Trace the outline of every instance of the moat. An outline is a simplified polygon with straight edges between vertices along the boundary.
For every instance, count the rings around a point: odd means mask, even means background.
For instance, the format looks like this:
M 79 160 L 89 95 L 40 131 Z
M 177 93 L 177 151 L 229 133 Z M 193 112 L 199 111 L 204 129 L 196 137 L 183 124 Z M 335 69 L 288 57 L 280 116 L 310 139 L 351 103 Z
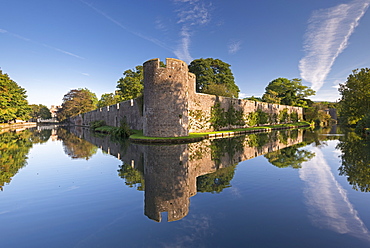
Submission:
M 123 141 L 114 141 L 107 137 L 95 135 L 83 128 L 68 130 L 62 128 L 45 127 L 17 132 L 7 132 L 0 134 L 0 214 L 2 243 L 3 247 L 370 247 L 370 213 L 367 208 L 370 204 L 370 142 L 349 131 L 342 131 L 334 127 L 315 131 L 309 129 L 287 130 L 210 140 L 180 145 L 141 145 Z

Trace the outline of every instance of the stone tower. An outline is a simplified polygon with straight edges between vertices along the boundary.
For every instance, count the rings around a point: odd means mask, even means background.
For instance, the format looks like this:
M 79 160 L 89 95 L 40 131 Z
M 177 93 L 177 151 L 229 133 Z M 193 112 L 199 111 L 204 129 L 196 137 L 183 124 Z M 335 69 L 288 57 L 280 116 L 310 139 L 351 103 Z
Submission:
M 195 75 L 188 72 L 188 67 L 186 63 L 178 59 L 166 58 L 166 67 L 160 67 L 160 63 L 159 59 L 153 59 L 148 61 L 143 64 L 144 70 L 144 115 L 143 132 L 144 136 L 155 137 L 169 137 L 188 136 L 189 132 L 188 127 L 189 86 L 189 84 L 194 83 L 194 86 L 190 86 L 191 92 L 195 86 Z

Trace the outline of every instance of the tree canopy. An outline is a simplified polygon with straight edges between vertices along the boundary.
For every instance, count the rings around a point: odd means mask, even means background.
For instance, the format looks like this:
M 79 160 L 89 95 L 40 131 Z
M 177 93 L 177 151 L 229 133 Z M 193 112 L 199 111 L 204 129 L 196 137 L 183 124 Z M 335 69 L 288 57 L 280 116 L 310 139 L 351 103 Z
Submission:
M 303 107 L 308 107 L 312 100 L 306 99 L 306 97 L 314 95 L 315 91 L 306 86 L 302 85 L 302 80 L 297 78 L 290 80 L 286 78 L 277 78 L 269 83 L 267 87 L 265 88 L 265 92 L 262 98 L 265 102 L 279 104 L 294 106 Z
M 143 66 L 136 66 L 135 69 L 131 70 L 132 69 L 127 70 L 123 73 L 124 77 L 122 77 L 118 80 L 117 85 L 117 94 L 119 97 L 120 101 L 124 101 L 136 98 L 142 95 L 144 86 L 143 85 Z
M 121 101 L 121 97 L 119 95 L 112 93 L 105 93 L 104 95 L 103 93 L 100 99 L 97 104 L 97 107 L 100 108 L 108 106 L 119 103 Z
M 230 68 L 230 65 L 218 59 L 209 58 L 205 59 L 201 58 L 192 61 L 189 66 L 189 72 L 196 74 L 196 91 L 202 93 L 211 94 L 221 96 L 232 97 L 237 98 L 240 92 L 239 87 L 235 84 L 234 77 Z
M 0 122 L 5 122 L 17 119 L 27 120 L 29 118 L 29 114 L 31 110 L 28 104 L 27 97 L 25 89 L 21 87 L 6 74 L 3 74 L 0 69 Z
M 78 89 L 74 89 L 65 94 L 63 98 L 62 109 L 58 112 L 57 117 L 59 121 L 63 121 L 70 117 L 75 116 L 79 114 L 84 113 L 91 111 L 95 109 L 98 101 L 96 95 L 89 90 L 85 88 L 84 89 L 80 88 Z
M 352 74 L 348 76 L 347 80 L 344 84 L 340 84 L 339 91 L 342 96 L 339 102 L 339 112 L 342 119 L 345 123 L 352 124 L 357 123 L 361 119 L 367 114 L 370 113 L 370 68 L 354 69 Z
M 45 119 L 50 119 L 51 117 L 51 113 L 49 109 L 44 105 L 40 104 L 32 104 L 31 106 L 30 104 L 31 111 L 31 115 L 30 113 L 31 118 L 36 119 L 40 119 L 38 118 Z

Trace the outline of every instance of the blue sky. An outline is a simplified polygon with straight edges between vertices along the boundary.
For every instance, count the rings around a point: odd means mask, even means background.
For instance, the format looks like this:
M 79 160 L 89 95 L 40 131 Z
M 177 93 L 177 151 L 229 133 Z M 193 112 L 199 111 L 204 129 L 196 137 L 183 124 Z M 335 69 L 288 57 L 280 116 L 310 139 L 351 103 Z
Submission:
M 48 106 L 61 104 L 63 96 L 71 89 L 88 88 L 100 98 L 101 94 L 114 92 L 118 81 L 123 72 L 154 58 L 177 58 L 189 63 L 194 59 L 203 58 L 217 58 L 230 64 L 235 80 L 241 91 L 241 97 L 252 96 L 262 96 L 269 82 L 279 77 L 303 79 L 303 84 L 312 87 L 318 93 L 310 99 L 317 100 L 336 101 L 339 97 L 337 89 L 339 83 L 344 83 L 354 68 L 370 67 L 370 14 L 368 9 L 370 0 L 273 0 L 247 1 L 233 0 L 224 1 L 198 0 L 141 0 L 137 1 L 119 0 L 6 0 L 2 2 L 2 13 L 0 17 L 0 68 L 27 91 L 29 104 L 44 104 Z

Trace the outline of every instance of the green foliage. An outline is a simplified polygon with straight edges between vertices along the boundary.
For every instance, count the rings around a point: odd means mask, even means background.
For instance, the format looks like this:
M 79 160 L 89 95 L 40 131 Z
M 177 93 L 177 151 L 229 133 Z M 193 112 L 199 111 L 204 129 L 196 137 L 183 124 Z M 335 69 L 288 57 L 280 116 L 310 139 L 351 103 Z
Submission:
M 211 116 L 210 121 L 211 125 L 215 130 L 219 130 L 222 128 L 235 125 L 237 126 L 241 126 L 245 125 L 245 122 L 243 118 L 243 111 L 241 110 L 236 110 L 232 104 L 226 112 L 222 107 L 221 109 L 221 105 L 218 101 L 211 109 Z
M 119 177 L 120 177 L 125 180 L 125 184 L 130 187 L 135 187 L 140 191 L 144 191 L 145 189 L 145 182 L 144 178 L 143 173 L 136 169 L 125 163 L 123 163 L 119 168 L 118 173 Z
M 342 96 L 339 102 L 339 113 L 341 117 L 341 121 L 345 124 L 355 124 L 365 116 L 369 112 L 370 108 L 370 68 L 354 69 L 352 74 L 348 76 L 347 80 L 344 84 L 340 84 L 339 92 Z
M 27 156 L 32 146 L 31 137 L 32 133 L 27 130 L 19 133 L 13 132 L 8 132 L 0 134 L 0 190 L 3 190 L 3 186 L 11 181 L 12 177 L 22 168 L 26 166 L 28 157 Z
M 50 119 L 51 117 L 51 113 L 49 109 L 44 105 L 40 104 L 36 105 L 37 104 L 33 104 L 31 105 L 30 106 L 31 110 L 30 117 L 34 119 Z
M 127 70 L 123 73 L 124 77 L 122 77 L 118 80 L 117 85 L 117 94 L 122 102 L 123 101 L 124 101 L 136 98 L 142 95 L 144 86 L 143 83 L 144 76 L 143 73 L 143 66 L 136 66 L 135 69 L 131 70 L 132 69 Z
M 106 93 L 102 95 L 100 99 L 97 103 L 97 107 L 99 108 L 103 108 L 104 107 L 113 105 L 118 103 L 121 102 L 121 97 L 118 95 L 111 93 Z
M 192 61 L 189 66 L 189 71 L 196 75 L 196 91 L 202 93 L 211 94 L 215 95 L 220 96 L 232 97 L 237 98 L 240 91 L 238 86 L 235 84 L 234 77 L 230 68 L 230 65 L 218 59 L 209 58 L 205 59 L 201 58 Z
M 57 131 L 58 138 L 62 140 L 63 140 L 63 146 L 65 154 L 66 154 L 73 159 L 83 159 L 87 160 L 91 158 L 96 153 L 98 149 L 96 146 L 85 140 L 80 138 L 64 129 L 60 127 Z
M 283 168 L 290 167 L 294 169 L 296 169 L 301 168 L 301 164 L 310 160 L 315 156 L 315 153 L 302 149 L 298 149 L 301 147 L 305 145 L 306 144 L 297 144 L 277 151 L 271 152 L 265 155 L 264 155 L 268 160 L 270 163 L 279 168 Z
M 325 110 L 329 109 L 328 108 L 328 106 L 333 106 L 330 104 L 328 104 L 324 102 L 317 102 L 319 103 L 315 103 L 310 107 L 306 108 L 304 112 L 304 116 L 305 120 L 310 122 L 314 122 L 316 126 L 326 126 L 323 124 L 328 124 L 330 123 L 331 117 Z
M 225 112 L 223 108 L 221 108 L 221 105 L 218 101 L 211 109 L 211 116 L 210 121 L 211 125 L 215 130 L 219 130 L 221 128 L 226 126 L 227 125 L 227 121 L 225 116 Z
M 303 107 L 308 107 L 311 102 L 310 100 L 306 99 L 306 97 L 314 95 L 315 91 L 306 86 L 302 85 L 301 79 L 294 79 L 290 80 L 285 78 L 277 78 L 269 83 L 267 87 L 265 88 L 265 92 L 262 98 L 265 102 L 279 104 L 294 106 Z
M 252 112 L 248 114 L 247 118 L 247 122 L 248 126 L 253 127 L 253 126 L 257 126 L 257 125 L 259 121 L 259 116 L 257 112 Z
M 68 92 L 63 98 L 62 109 L 57 113 L 57 117 L 59 121 L 63 121 L 69 118 L 69 117 L 76 116 L 80 114 L 88 112 L 93 110 L 96 109 L 96 105 L 98 101 L 96 95 L 89 90 L 85 88 L 86 89 L 79 88 L 81 89 L 74 89 Z
M 197 177 L 197 192 L 209 192 L 213 194 L 214 193 L 220 193 L 226 188 L 231 187 L 230 183 L 233 178 L 235 171 L 235 167 L 237 166 L 233 165 L 235 166 L 231 166 L 224 168 L 218 169 L 216 172 L 205 175 L 204 175 Z
M 368 128 L 370 128 L 370 112 L 367 114 L 357 123 L 356 128 L 356 133 L 361 134 L 359 135 L 363 135 Z
M 258 124 L 267 124 L 269 119 L 269 115 L 261 110 L 262 109 L 258 109 L 257 111 L 258 117 Z
M 299 118 L 298 113 L 296 112 L 292 112 L 290 115 L 290 121 L 294 122 L 298 122 Z
M 254 147 L 258 148 L 263 146 L 264 145 L 268 142 L 270 138 L 270 134 L 266 133 L 252 134 L 254 133 L 246 135 L 246 142 L 249 147 Z
M 99 121 L 94 121 L 89 124 L 89 125 L 92 130 L 96 130 L 98 128 L 106 125 L 105 121 L 103 120 L 97 120 Z
M 25 120 L 29 119 L 29 114 L 31 111 L 27 101 L 26 90 L 18 85 L 15 81 L 11 80 L 7 74 L 3 74 L 0 69 L 0 122 L 7 122 L 13 120 L 20 119 Z
M 113 136 L 118 137 L 124 138 L 129 137 L 132 133 L 131 129 L 130 129 L 128 124 L 127 123 L 126 119 L 122 119 L 124 120 L 121 120 L 120 125 L 119 127 L 115 129 L 112 133 Z
M 354 132 L 349 132 L 341 139 L 339 144 L 337 145 L 337 149 L 340 149 L 342 153 L 341 158 L 342 164 L 339 168 L 339 174 L 347 177 L 347 180 L 351 186 L 352 185 L 353 189 L 358 190 L 362 192 L 370 192 L 370 140 L 362 138 Z
M 288 113 L 288 109 L 284 108 L 286 109 L 284 109 L 281 111 L 280 112 L 278 116 L 280 124 L 281 123 L 285 123 L 289 122 L 289 117 L 290 117 Z

